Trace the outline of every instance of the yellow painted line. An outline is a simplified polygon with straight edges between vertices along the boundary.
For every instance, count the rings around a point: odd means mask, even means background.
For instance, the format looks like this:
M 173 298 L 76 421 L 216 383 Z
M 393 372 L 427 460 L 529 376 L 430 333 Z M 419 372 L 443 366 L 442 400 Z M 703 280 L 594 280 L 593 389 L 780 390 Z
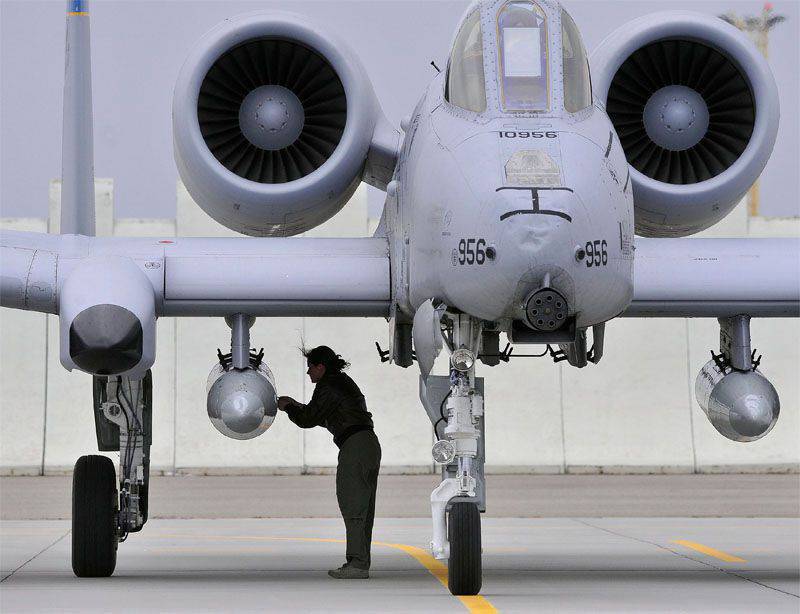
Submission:
M 68 15 L 71 16 L 88 16 L 90 12 L 86 11 L 81 11 L 79 12 L 68 12 Z
M 381 542 L 373 542 L 373 544 L 398 549 L 408 554 L 417 560 L 421 564 L 446 588 L 448 588 L 448 571 L 446 566 L 441 562 L 436 559 L 426 551 L 418 547 L 401 544 L 396 544 Z M 486 598 L 480 595 L 474 596 L 456 596 L 469 612 L 476 614 L 492 614 L 498 611 Z
M 672 543 L 678 544 L 688 548 L 726 562 L 730 562 L 743 563 L 747 562 L 746 560 L 708 546 L 687 540 L 674 540 Z
M 428 570 L 444 587 L 449 589 L 448 584 L 448 571 L 445 565 L 421 548 L 408 545 L 383 542 L 372 542 L 373 545 L 387 547 L 402 551 L 416 560 Z M 208 540 L 249 540 L 335 543 L 346 543 L 346 540 L 327 538 L 277 537 L 263 536 L 206 536 L 200 538 Z M 471 614 L 494 614 L 499 611 L 484 597 L 480 595 L 474 596 L 456 596 Z M 148 537 L 171 538 L 180 538 L 197 539 L 198 536 L 173 534 L 156 534 Z

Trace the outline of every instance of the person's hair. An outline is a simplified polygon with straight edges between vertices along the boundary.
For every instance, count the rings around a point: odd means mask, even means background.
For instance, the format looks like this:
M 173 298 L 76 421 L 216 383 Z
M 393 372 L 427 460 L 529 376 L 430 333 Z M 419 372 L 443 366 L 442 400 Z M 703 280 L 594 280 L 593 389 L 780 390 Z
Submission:
M 319 346 L 311 349 L 301 348 L 301 352 L 310 364 L 318 365 L 321 364 L 326 367 L 326 372 L 339 372 L 351 365 L 340 356 L 342 355 L 336 354 L 329 346 Z

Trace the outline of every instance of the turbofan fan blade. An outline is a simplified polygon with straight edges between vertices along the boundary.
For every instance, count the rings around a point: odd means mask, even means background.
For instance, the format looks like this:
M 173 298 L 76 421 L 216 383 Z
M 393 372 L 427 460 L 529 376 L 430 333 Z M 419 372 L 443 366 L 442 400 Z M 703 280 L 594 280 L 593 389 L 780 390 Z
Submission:
M 682 40 L 661 40 L 636 50 L 620 67 L 609 88 L 607 100 L 607 110 L 617 131 L 629 164 L 652 179 L 673 184 L 689 184 L 707 180 L 723 172 L 733 164 L 745 150 L 752 135 L 755 119 L 755 109 L 752 93 L 741 70 L 722 53 L 704 43 Z M 684 150 L 668 150 L 651 140 L 643 122 L 644 110 L 651 97 L 662 88 L 670 85 L 685 86 L 701 96 L 708 109 L 708 128 L 700 141 Z
M 347 119 L 347 103 L 343 85 L 330 64 L 313 50 L 297 42 L 263 37 L 242 43 L 220 56 L 208 72 L 200 88 L 197 113 L 202 135 L 212 154 L 230 171 L 246 179 L 261 183 L 282 183 L 297 180 L 315 171 L 333 154 L 343 135 Z M 253 142 L 245 136 L 239 123 L 240 106 L 252 91 L 264 86 L 280 86 L 289 90 L 298 100 L 304 114 L 302 126 L 297 124 L 298 135 L 293 142 L 279 149 L 269 150 L 259 134 L 248 133 Z M 284 92 L 284 98 L 292 95 Z

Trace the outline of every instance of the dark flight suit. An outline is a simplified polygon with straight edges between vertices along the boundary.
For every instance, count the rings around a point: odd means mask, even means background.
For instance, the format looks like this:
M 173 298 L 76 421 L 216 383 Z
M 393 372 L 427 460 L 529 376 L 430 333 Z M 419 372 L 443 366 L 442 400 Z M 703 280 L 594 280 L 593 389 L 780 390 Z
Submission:
M 334 442 L 339 448 L 336 482 L 336 489 L 339 506 L 345 524 L 347 537 L 346 562 L 360 569 L 370 569 L 370 548 L 374 518 L 376 490 L 381 457 L 381 448 L 373 429 L 373 423 L 363 395 L 353 380 L 345 373 L 333 372 L 324 375 L 316 385 L 311 401 L 306 405 L 293 404 L 286 407 L 288 417 L 300 428 L 323 426 L 334 436 Z

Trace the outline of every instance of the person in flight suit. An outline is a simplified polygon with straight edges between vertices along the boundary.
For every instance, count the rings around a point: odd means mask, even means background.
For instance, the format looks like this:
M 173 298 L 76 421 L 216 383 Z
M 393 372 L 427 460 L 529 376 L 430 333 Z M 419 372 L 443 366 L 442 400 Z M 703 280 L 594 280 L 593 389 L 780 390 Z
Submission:
M 341 371 L 350 365 L 326 345 L 309 350 L 302 350 L 308 365 L 307 375 L 316 386 L 310 402 L 304 405 L 290 397 L 282 396 L 278 398 L 278 407 L 285 412 L 291 421 L 301 428 L 325 427 L 332 435 L 339 449 L 336 479 L 336 492 L 339 506 L 346 528 L 346 563 L 341 567 L 327 572 L 330 576 L 339 579 L 365 579 L 369 577 L 371 539 L 374 519 L 377 482 L 381 457 L 381 447 L 373 429 L 373 422 L 362 393 L 354 381 Z

